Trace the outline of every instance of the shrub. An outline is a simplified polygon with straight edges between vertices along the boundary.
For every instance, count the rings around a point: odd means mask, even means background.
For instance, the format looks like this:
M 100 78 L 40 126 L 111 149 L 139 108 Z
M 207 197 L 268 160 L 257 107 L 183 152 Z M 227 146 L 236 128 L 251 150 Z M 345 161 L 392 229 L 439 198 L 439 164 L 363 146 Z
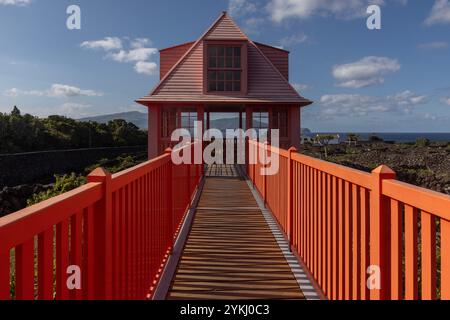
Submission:
M 381 142 L 385 141 L 381 138 L 375 135 L 371 135 L 370 137 L 369 135 L 369 141 L 372 142 Z
M 27 201 L 28 206 L 36 204 L 51 198 L 67 192 L 77 188 L 86 183 L 86 178 L 80 175 L 75 175 L 77 174 L 73 173 L 69 175 L 58 176 L 60 175 L 55 175 L 55 179 L 56 181 L 52 188 L 44 192 L 39 193 L 32 196 L 32 198 Z
M 426 138 L 420 137 L 421 138 L 417 138 L 416 142 L 416 146 L 419 147 L 426 147 L 430 145 L 430 140 Z

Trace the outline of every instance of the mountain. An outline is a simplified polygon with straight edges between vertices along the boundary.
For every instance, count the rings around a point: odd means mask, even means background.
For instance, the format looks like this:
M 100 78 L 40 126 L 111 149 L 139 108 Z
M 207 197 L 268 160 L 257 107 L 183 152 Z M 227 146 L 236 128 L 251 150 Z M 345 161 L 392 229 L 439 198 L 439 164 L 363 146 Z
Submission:
M 310 129 L 308 128 L 302 128 L 301 133 L 302 136 L 310 136 L 312 133 Z
M 147 130 L 148 126 L 148 114 L 136 111 L 131 112 L 127 112 L 114 114 L 104 115 L 97 116 L 78 119 L 78 121 L 94 121 L 100 123 L 106 123 L 113 120 L 117 119 L 121 119 L 134 124 L 142 129 Z M 219 119 L 211 120 L 210 127 L 218 129 L 223 131 L 228 128 L 237 128 L 239 124 L 239 118 L 223 118 Z M 303 129 L 308 131 L 309 134 L 311 132 L 307 129 Z
M 107 123 L 110 121 L 118 119 L 124 120 L 130 122 L 134 124 L 141 129 L 147 130 L 148 126 L 148 117 L 147 113 L 144 113 L 136 111 L 127 112 L 112 114 L 96 116 L 79 119 L 77 121 L 91 121 L 101 123 Z

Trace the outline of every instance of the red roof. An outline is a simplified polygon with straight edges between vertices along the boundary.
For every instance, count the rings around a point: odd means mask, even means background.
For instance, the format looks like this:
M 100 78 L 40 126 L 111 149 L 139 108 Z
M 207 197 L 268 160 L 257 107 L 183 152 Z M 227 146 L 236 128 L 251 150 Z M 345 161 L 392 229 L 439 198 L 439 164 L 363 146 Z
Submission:
M 226 103 L 275 103 L 298 104 L 302 106 L 308 105 L 312 102 L 302 97 L 298 93 L 289 83 L 285 75 L 280 72 L 258 46 L 248 38 L 229 16 L 225 11 L 204 35 L 199 38 L 167 72 L 160 82 L 150 94 L 136 101 L 145 105 L 164 102 L 172 103 L 185 102 Z M 203 89 L 204 81 L 203 65 L 204 45 L 203 40 L 217 40 L 248 41 L 248 84 L 247 93 L 239 95 L 223 93 L 205 94 Z

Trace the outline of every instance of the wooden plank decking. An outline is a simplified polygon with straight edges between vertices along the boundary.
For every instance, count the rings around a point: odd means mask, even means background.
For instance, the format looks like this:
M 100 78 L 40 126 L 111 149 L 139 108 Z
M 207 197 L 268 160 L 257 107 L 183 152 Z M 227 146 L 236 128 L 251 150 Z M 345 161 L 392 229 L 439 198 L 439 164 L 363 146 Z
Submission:
M 239 177 L 238 170 L 231 168 L 209 168 L 205 184 L 195 216 L 191 231 L 167 297 L 171 299 L 305 299 L 295 278 L 286 260 L 264 218 L 246 182 Z

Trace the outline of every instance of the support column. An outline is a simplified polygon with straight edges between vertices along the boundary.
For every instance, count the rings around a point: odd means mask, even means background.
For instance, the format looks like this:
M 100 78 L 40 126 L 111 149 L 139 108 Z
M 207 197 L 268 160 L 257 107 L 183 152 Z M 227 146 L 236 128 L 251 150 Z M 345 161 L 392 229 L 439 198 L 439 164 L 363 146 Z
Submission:
M 296 106 L 294 106 L 289 108 L 289 130 L 290 138 L 291 142 L 290 145 L 298 149 L 300 149 L 301 145 L 301 116 L 300 107 Z
M 252 113 L 252 109 L 249 105 L 245 106 L 246 118 L 246 130 L 253 128 Z
M 201 121 L 202 123 L 202 136 L 198 138 L 202 139 L 201 140 L 200 146 L 201 144 L 201 153 L 200 150 L 198 152 L 196 147 L 193 148 L 195 153 L 194 159 L 195 161 L 194 162 L 195 164 L 203 164 L 203 155 L 204 147 L 203 136 L 205 129 L 205 122 L 204 118 L 205 110 L 205 106 L 203 105 L 198 105 L 197 108 L 197 121 Z M 201 165 L 201 169 L 200 173 L 203 177 L 204 173 L 204 167 L 205 166 Z
M 159 124 L 160 119 L 159 115 L 160 111 L 160 107 L 156 106 L 151 106 L 148 110 L 148 158 L 151 159 L 156 158 L 159 154 L 159 132 L 160 122 Z
M 253 128 L 253 124 L 252 117 L 253 119 L 252 113 L 252 109 L 250 106 L 246 105 L 245 107 L 246 119 L 246 130 L 252 129 Z M 249 164 L 250 160 L 249 153 L 250 152 L 248 140 L 246 137 L 246 152 L 245 150 L 246 160 L 247 174 L 249 174 Z

